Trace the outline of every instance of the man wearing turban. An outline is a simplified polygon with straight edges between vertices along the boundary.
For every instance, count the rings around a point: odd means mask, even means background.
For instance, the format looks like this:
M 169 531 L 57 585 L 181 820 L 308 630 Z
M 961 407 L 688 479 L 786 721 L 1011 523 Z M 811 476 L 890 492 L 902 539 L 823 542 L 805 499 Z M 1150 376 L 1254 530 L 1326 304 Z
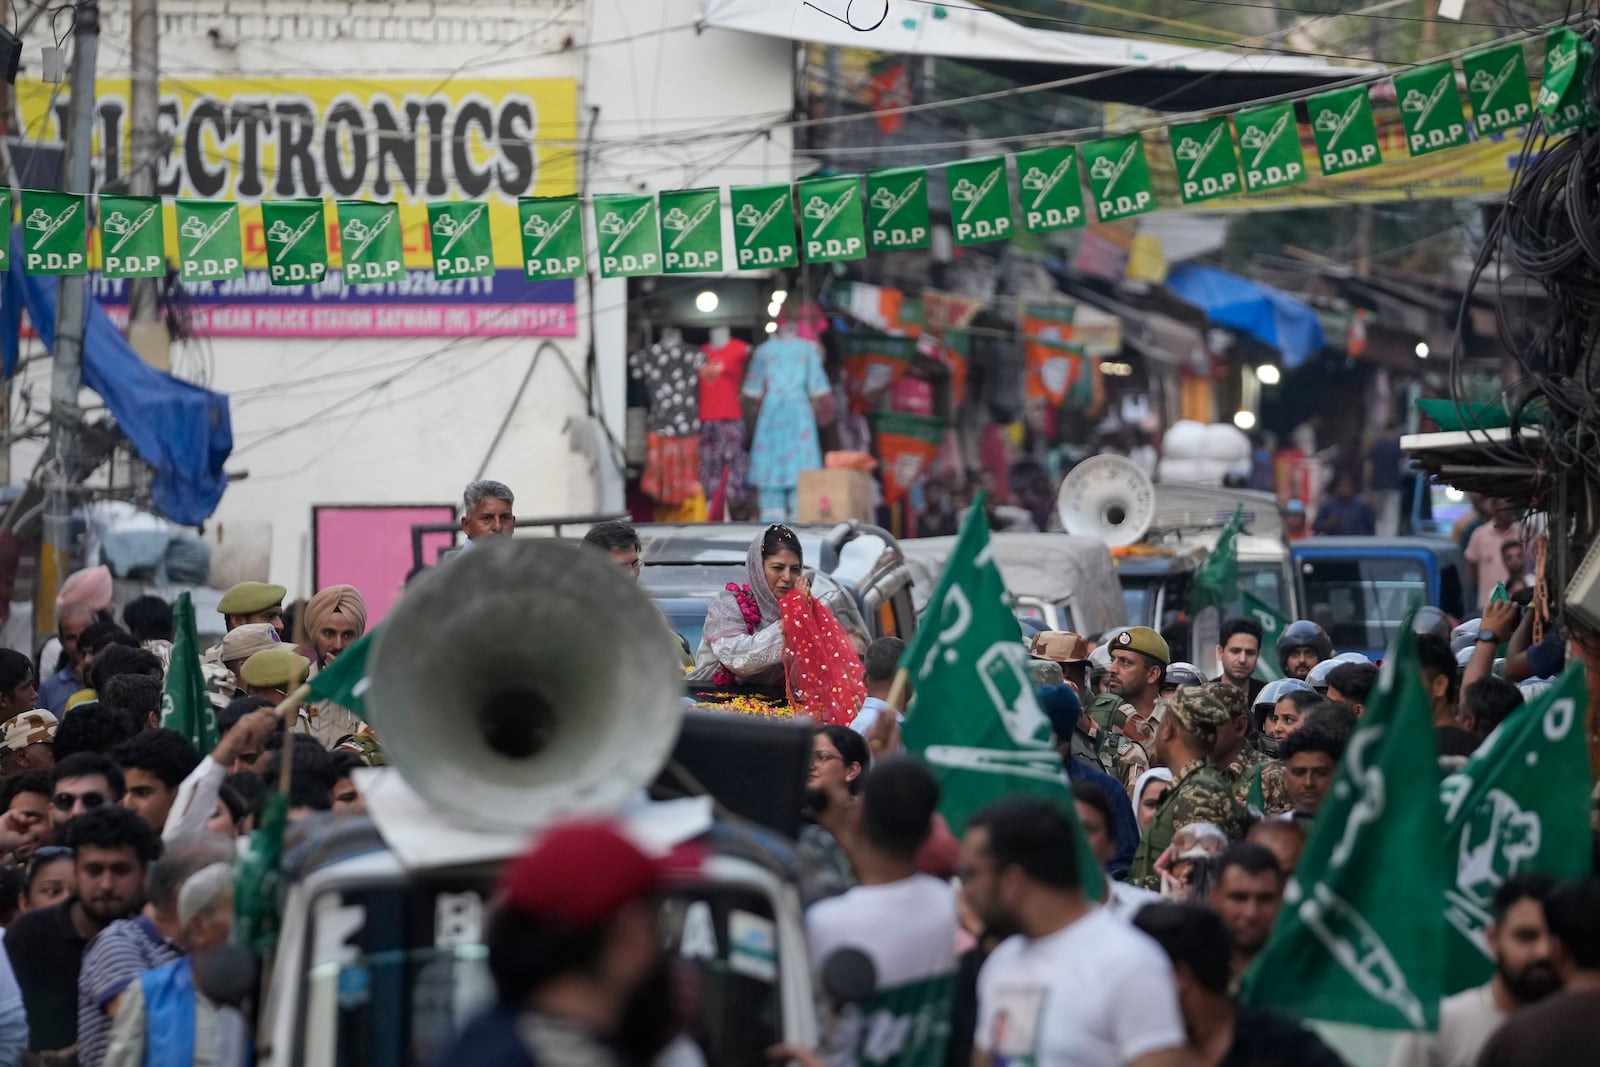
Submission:
M 67 700 L 86 684 L 76 672 L 76 656 L 78 639 L 86 628 L 97 621 L 110 619 L 114 588 L 112 574 L 107 566 L 101 565 L 72 573 L 62 585 L 56 600 L 57 636 L 45 644 L 40 656 L 42 678 L 38 686 L 37 707 L 49 709 L 58 716 L 65 713 Z
M 305 624 L 312 643 L 314 670 L 323 669 L 365 633 L 367 616 L 364 600 L 356 587 L 342 584 L 327 587 L 315 594 L 305 607 Z M 349 709 L 329 701 L 324 701 L 301 713 L 301 727 L 330 750 L 345 736 L 370 732 L 366 725 Z

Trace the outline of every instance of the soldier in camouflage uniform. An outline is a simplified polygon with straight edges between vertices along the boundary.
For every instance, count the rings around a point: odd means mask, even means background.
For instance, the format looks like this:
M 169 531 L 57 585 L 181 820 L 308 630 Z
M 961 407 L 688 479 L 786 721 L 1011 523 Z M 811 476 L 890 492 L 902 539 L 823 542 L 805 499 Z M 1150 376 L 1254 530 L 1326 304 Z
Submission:
M 1248 815 L 1227 784 L 1209 762 L 1220 731 L 1230 719 L 1229 707 L 1204 686 L 1180 687 L 1160 723 L 1155 740 L 1158 764 L 1174 768 L 1174 783 L 1141 842 L 1128 877 L 1132 885 L 1159 891 L 1160 881 L 1155 865 L 1179 829 L 1194 823 L 1211 823 L 1234 841 L 1242 839 L 1248 827 Z
M 1251 712 L 1245 691 L 1222 681 L 1208 683 L 1204 688 L 1218 698 L 1228 710 L 1230 718 L 1218 731 L 1212 758 L 1213 767 L 1233 791 L 1235 798 L 1248 809 L 1252 807 L 1250 796 L 1260 774 L 1262 798 L 1257 810 L 1249 812 L 1255 816 L 1277 814 L 1292 808 L 1284 783 L 1281 763 L 1270 759 L 1256 749 L 1248 740 Z

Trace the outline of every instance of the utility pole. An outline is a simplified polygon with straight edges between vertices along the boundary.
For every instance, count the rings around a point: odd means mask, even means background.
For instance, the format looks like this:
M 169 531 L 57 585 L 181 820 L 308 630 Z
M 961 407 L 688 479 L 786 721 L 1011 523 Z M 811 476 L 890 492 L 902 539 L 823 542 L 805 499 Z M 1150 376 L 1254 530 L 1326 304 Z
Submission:
M 159 17 L 158 0 L 131 0 L 131 80 L 129 193 L 139 196 L 154 196 L 157 183 L 157 161 L 163 144 L 159 128 Z M 129 281 L 129 342 L 145 362 L 160 369 L 170 369 L 170 339 L 158 308 L 159 279 L 142 278 Z
M 55 600 L 70 565 L 74 481 L 78 477 L 81 410 L 79 404 L 86 319 L 87 276 L 69 275 L 60 277 L 51 390 L 49 457 L 42 467 L 45 479 L 45 509 L 33 614 L 35 637 L 51 635 L 55 629 Z M 71 71 L 69 116 L 63 170 L 65 192 L 83 194 L 90 193 L 99 17 L 98 0 L 80 0 L 75 9 L 73 29 L 74 57 Z

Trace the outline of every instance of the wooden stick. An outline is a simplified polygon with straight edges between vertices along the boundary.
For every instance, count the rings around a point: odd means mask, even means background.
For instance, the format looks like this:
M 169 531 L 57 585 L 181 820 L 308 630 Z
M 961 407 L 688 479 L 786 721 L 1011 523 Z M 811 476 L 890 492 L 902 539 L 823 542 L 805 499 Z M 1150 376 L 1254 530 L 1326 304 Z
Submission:
M 310 694 L 310 684 L 303 684 L 298 687 L 274 710 L 284 721 L 284 731 L 278 787 L 281 794 L 286 798 L 290 795 L 294 728 L 297 717 L 298 708 Z
M 886 703 L 898 714 L 901 710 L 901 704 L 904 699 L 906 690 L 909 686 L 910 672 L 908 668 L 901 667 L 897 672 L 892 683 Z

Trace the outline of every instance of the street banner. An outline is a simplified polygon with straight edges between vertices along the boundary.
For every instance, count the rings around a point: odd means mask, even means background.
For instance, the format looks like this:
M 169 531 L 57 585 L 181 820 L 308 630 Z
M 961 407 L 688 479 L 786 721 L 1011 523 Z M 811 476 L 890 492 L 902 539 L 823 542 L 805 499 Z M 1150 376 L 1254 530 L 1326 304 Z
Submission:
M 107 277 L 124 279 L 165 277 L 167 267 L 164 244 L 162 201 L 159 197 L 138 197 L 103 194 L 98 197 L 100 239 L 102 254 L 102 274 Z
M 1082 190 L 1079 174 L 1077 151 L 1072 145 L 1023 151 L 1015 156 L 1021 191 L 1021 212 L 1025 230 L 1036 234 L 1083 226 L 1088 221 L 1083 209 Z
M 575 197 L 521 198 L 518 202 L 522 255 L 525 277 L 530 280 L 582 278 L 585 269 L 581 201 Z
M 1312 96 L 1306 102 L 1323 175 L 1333 175 L 1379 165 L 1382 161 L 1367 86 L 1360 85 Z
M 799 264 L 793 189 L 786 184 L 730 188 L 730 207 L 733 213 L 737 266 L 741 269 L 774 268 L 796 268 Z
M 1277 659 L 1276 646 L 1279 637 L 1291 622 L 1269 604 L 1248 592 L 1244 592 L 1241 597 L 1244 616 L 1257 622 L 1262 628 L 1259 657 L 1252 676 L 1264 682 L 1274 681 L 1283 677 Z
M 952 411 L 960 411 L 963 405 L 970 365 L 972 336 L 966 329 L 946 328 L 943 333 L 939 350 L 939 358 L 946 368 L 950 377 L 950 402 Z
M 1242 158 L 1246 192 L 1253 192 L 1290 186 L 1305 181 L 1308 176 L 1293 103 L 1286 102 L 1240 112 L 1233 117 Z
M 174 639 L 162 695 L 161 727 L 175 731 L 189 740 L 201 754 L 209 754 L 218 743 L 219 735 L 213 706 L 208 696 L 201 664 L 201 651 L 198 641 L 194 611 L 189 592 L 183 592 L 173 602 Z
M 1239 165 L 1226 116 L 1169 127 L 1169 139 L 1179 178 L 1179 190 L 1184 203 L 1195 203 L 1240 191 Z
M 180 279 L 187 284 L 244 277 L 239 207 L 233 203 L 202 200 L 179 199 L 175 201 L 179 251 Z
M 594 196 L 593 205 L 602 278 L 615 278 L 661 274 L 661 246 L 659 230 L 655 220 L 656 199 L 648 195 L 614 194 Z
M 1064 402 L 1071 387 L 1082 374 L 1084 363 L 1084 350 L 1081 345 L 1040 340 L 1030 340 L 1025 343 L 1026 376 L 1025 393 L 1030 400 L 1045 400 L 1052 406 L 1059 406 Z
M 264 201 L 261 206 L 265 239 L 268 249 L 268 272 L 273 285 L 302 285 L 319 283 L 327 273 L 328 261 L 327 237 L 323 200 L 300 200 Z
M 1461 145 L 1469 140 L 1468 127 L 1456 81 L 1454 64 L 1447 61 L 1414 68 L 1395 76 L 1393 80 L 1410 153 L 1414 157 Z
M 1139 134 L 1130 134 L 1088 142 L 1081 147 L 1081 154 L 1099 219 L 1103 223 L 1133 216 L 1154 210 L 1156 203 L 1148 161 Z
M 367 668 L 374 635 L 377 631 L 373 629 L 354 642 L 309 680 L 310 702 L 330 701 L 347 709 L 368 725 L 372 725 L 365 702 L 370 683 Z
M 1220 533 L 1215 545 L 1195 574 L 1188 597 L 1188 609 L 1193 615 L 1208 607 L 1221 607 L 1236 600 L 1239 590 L 1239 572 L 1236 542 L 1242 526 L 1242 505 L 1237 505 Z
M 904 376 L 916 355 L 917 343 L 914 338 L 865 333 L 853 333 L 844 335 L 840 343 L 846 388 L 851 414 L 862 414 L 872 409 Z
M 659 194 L 659 221 L 663 271 L 667 274 L 722 272 L 726 267 L 723 254 L 721 200 L 720 188 L 664 191 Z
M 83 275 L 88 271 L 86 211 L 86 196 L 75 194 L 24 190 L 22 199 L 24 264 L 26 273 L 46 275 Z
M 1553 135 L 1582 127 L 1600 125 L 1600 119 L 1590 102 L 1589 94 L 1582 88 L 1589 83 L 1591 67 L 1594 61 L 1594 47 L 1581 37 L 1576 44 L 1576 57 L 1572 62 L 1571 80 L 1563 93 L 1548 109 L 1536 103 L 1545 114 L 1546 132 Z M 1538 101 L 1543 102 L 1547 99 L 1542 90 Z M 1547 69 L 1551 60 L 1547 58 Z
M 1530 90 L 1522 44 L 1517 43 L 1468 52 L 1461 61 L 1473 114 L 1473 122 L 1477 133 L 1481 135 L 1507 131 L 1526 124 L 1532 117 Z
M 1547 34 L 1542 83 L 1535 104 L 1548 118 L 1555 119 L 1570 97 L 1582 92 L 1585 79 L 1578 75 L 1586 73 L 1584 58 L 1593 54 L 1592 45 L 1569 27 L 1557 27 Z
M 946 175 L 955 244 L 967 245 L 1005 239 L 1011 236 L 1013 225 L 1013 214 L 1005 156 L 947 164 Z
M 911 250 L 928 248 L 931 241 L 927 172 L 924 167 L 906 167 L 875 171 L 866 175 L 866 193 L 868 200 L 869 235 L 873 249 Z
M 496 268 L 486 204 L 467 201 L 448 201 L 428 204 L 429 228 L 435 278 L 442 280 L 491 276 Z
M 860 259 L 866 256 L 865 227 L 861 201 L 859 176 L 846 176 L 806 179 L 796 184 L 796 193 L 800 208 L 802 236 L 807 262 L 826 263 Z
M 1484 984 L 1495 974 L 1484 930 L 1492 921 L 1491 902 L 1497 887 L 1521 872 L 1535 871 L 1561 878 L 1577 878 L 1588 871 L 1591 859 L 1589 764 L 1584 725 L 1587 698 L 1582 664 L 1570 664 L 1564 674 L 1537 699 L 1516 709 L 1479 747 L 1461 770 L 1447 777 L 1441 787 L 1446 823 L 1447 887 L 1444 894 L 1445 933 L 1445 995 Z
M 876 412 L 872 418 L 877 454 L 881 466 L 884 502 L 891 506 L 905 498 L 911 487 L 921 479 L 935 458 L 943 441 L 944 420 L 897 412 Z
M 401 228 L 397 204 L 342 200 L 337 202 L 341 257 L 346 285 L 400 280 L 406 276 Z

